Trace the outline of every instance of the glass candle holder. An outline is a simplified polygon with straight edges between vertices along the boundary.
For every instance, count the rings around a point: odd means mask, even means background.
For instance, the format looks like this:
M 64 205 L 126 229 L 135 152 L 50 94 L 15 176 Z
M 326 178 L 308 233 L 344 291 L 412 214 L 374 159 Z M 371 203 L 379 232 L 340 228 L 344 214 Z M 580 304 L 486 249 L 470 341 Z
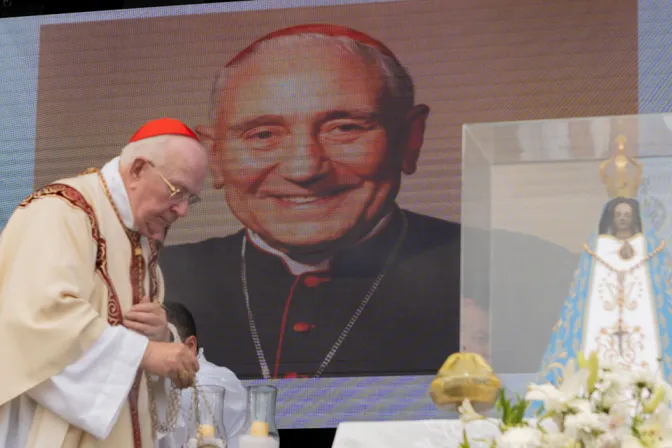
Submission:
M 247 433 L 239 438 L 240 448 L 278 448 L 280 439 L 276 423 L 276 412 L 277 388 L 269 385 L 247 386 L 247 410 L 246 425 Z
M 226 448 L 227 444 L 227 436 L 223 420 L 223 412 L 226 395 L 226 391 L 223 387 L 215 386 L 199 386 L 192 390 L 192 402 L 190 406 L 188 439 L 186 444 L 187 448 Z

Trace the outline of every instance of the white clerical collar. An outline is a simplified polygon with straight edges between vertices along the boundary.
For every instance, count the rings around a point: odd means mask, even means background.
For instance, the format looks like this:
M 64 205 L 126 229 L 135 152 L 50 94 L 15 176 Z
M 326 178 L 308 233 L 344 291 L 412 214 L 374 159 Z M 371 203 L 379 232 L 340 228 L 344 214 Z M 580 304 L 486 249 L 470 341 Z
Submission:
M 134 221 L 130 201 L 121 176 L 119 172 L 119 166 L 120 158 L 116 157 L 106 164 L 100 169 L 104 179 L 107 184 L 112 199 L 119 212 L 125 226 L 131 230 L 135 230 Z
M 201 346 L 198 350 L 197 359 L 199 362 L 206 361 L 206 359 L 204 355 L 204 350 Z
M 247 234 L 251 242 L 260 249 L 278 257 L 283 261 L 289 271 L 296 276 L 308 273 L 320 272 L 329 270 L 332 259 L 326 259 L 314 264 L 308 264 L 295 261 L 286 254 L 272 247 L 267 243 L 256 233 L 247 228 Z M 370 232 L 356 244 L 360 244 L 376 235 L 393 217 L 394 209 L 382 218 Z

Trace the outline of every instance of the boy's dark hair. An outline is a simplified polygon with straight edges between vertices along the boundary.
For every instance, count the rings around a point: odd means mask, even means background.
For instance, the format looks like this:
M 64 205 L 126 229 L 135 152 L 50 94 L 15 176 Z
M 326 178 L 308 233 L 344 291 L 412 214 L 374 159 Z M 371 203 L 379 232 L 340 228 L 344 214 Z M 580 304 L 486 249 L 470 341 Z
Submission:
M 182 341 L 185 341 L 188 337 L 193 336 L 198 340 L 196 324 L 194 319 L 191 313 L 183 304 L 175 302 L 164 302 L 164 308 L 166 309 L 168 322 L 175 326 Z

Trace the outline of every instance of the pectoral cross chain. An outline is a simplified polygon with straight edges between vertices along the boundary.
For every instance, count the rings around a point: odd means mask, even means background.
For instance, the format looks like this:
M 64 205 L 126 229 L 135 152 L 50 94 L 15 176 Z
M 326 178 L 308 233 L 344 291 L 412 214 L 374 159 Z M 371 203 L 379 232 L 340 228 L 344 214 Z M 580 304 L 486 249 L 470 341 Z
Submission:
M 619 317 L 618 318 L 618 329 L 611 334 L 618 339 L 619 353 L 622 358 L 624 354 L 624 345 L 623 347 L 624 338 L 628 333 L 623 326 L 623 315 L 625 300 L 625 271 L 617 271 L 616 273 L 618 285 L 618 295 L 617 300 Z

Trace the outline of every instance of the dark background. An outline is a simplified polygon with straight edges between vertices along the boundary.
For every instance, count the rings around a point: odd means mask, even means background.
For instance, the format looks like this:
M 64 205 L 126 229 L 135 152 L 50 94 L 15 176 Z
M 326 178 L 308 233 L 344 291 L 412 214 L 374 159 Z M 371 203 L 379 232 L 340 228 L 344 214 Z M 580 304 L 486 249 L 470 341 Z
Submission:
M 13 17 L 84 12 L 151 7 L 197 4 L 214 3 L 226 3 L 234 0 L 208 1 L 152 0 L 63 0 L 0 0 L 0 17 Z M 236 1 L 246 1 L 244 0 L 235 0 Z

